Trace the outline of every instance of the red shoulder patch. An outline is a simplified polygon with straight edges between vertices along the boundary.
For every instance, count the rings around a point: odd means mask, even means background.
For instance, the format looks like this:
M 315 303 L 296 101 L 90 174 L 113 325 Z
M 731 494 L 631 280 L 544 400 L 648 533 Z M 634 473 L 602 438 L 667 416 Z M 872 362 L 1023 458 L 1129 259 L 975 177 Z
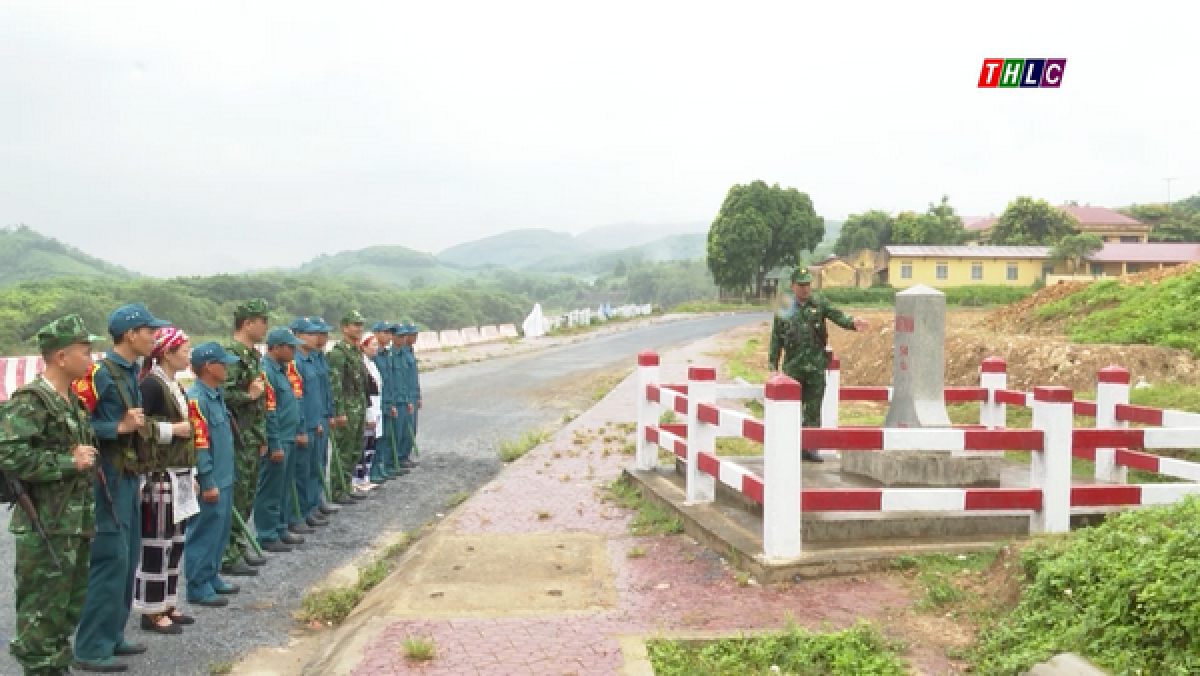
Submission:
M 304 395 L 303 382 L 302 378 L 298 371 L 294 361 L 288 363 L 287 376 L 293 390 L 294 396 L 298 399 L 303 398 Z
M 272 412 L 276 411 L 277 404 L 275 391 L 267 377 L 265 372 L 260 373 L 265 389 L 265 394 L 266 408 L 268 412 Z
M 192 426 L 193 430 L 194 443 L 197 450 L 206 450 L 210 448 L 210 444 L 209 429 L 205 418 L 200 410 L 197 400 L 191 399 L 188 404 L 189 412 L 189 420 Z
M 72 389 L 79 398 L 89 413 L 93 413 L 98 402 L 98 396 L 95 385 L 95 376 L 100 367 L 98 364 L 94 364 L 89 374 L 77 380 L 72 383 Z

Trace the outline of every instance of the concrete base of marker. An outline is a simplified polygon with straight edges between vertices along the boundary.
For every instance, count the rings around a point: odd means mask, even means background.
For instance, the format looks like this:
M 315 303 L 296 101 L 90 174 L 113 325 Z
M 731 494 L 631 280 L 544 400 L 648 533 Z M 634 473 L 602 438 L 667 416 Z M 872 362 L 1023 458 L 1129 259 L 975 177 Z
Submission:
M 900 451 L 882 452 L 848 452 L 841 455 L 841 471 L 869 479 L 885 487 L 994 487 L 1000 485 L 1004 459 L 998 454 L 965 457 L 943 452 Z

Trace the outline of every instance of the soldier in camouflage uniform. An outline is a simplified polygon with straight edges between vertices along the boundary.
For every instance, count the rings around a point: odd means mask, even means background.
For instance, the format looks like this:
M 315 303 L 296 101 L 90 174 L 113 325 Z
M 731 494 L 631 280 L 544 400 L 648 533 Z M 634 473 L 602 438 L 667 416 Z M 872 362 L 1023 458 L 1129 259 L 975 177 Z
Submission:
M 76 627 L 87 591 L 90 547 L 95 531 L 95 521 L 92 468 L 98 451 L 89 415 L 70 385 L 92 371 L 91 343 L 102 339 L 89 333 L 78 315 L 69 315 L 41 328 L 36 337 L 47 368 L 42 376 L 16 391 L 10 400 L 0 406 L 0 471 L 23 484 L 48 539 L 41 539 L 29 515 L 22 509 L 14 510 L 9 527 L 15 538 L 16 632 L 9 650 L 28 676 L 67 674 L 73 658 L 69 640 Z
M 266 408 L 264 393 L 266 385 L 258 351 L 254 345 L 264 340 L 268 329 L 269 307 L 265 299 L 253 299 L 238 306 L 234 313 L 235 325 L 232 340 L 225 344 L 226 351 L 239 358 L 238 362 L 228 366 L 223 395 L 235 422 L 235 482 L 233 492 L 233 508 L 249 524 L 258 480 L 260 459 L 267 451 Z M 226 574 L 248 576 L 256 575 L 257 571 L 249 566 L 263 565 L 266 561 L 248 551 L 249 543 L 239 528 L 233 528 L 222 561 L 222 572 Z
M 869 327 L 865 320 L 852 318 L 833 306 L 824 297 L 811 295 L 812 276 L 806 267 L 798 267 L 793 271 L 791 279 L 793 296 L 788 308 L 774 318 L 768 353 L 769 371 L 778 372 L 781 352 L 783 356 L 783 372 L 801 384 L 803 405 L 803 426 L 808 427 L 820 427 L 820 411 L 825 389 L 825 372 L 828 365 L 826 319 L 846 330 L 864 330 Z M 820 456 L 812 451 L 803 451 L 804 461 L 823 462 Z
M 350 494 L 354 469 L 362 452 L 367 402 L 366 392 L 368 375 L 360 346 L 365 320 L 358 311 L 352 311 L 343 316 L 340 323 L 343 337 L 328 354 L 334 406 L 334 417 L 330 424 L 335 428 L 336 451 L 340 461 L 341 476 L 332 476 L 330 489 L 335 494 L 329 499 L 343 503 Z

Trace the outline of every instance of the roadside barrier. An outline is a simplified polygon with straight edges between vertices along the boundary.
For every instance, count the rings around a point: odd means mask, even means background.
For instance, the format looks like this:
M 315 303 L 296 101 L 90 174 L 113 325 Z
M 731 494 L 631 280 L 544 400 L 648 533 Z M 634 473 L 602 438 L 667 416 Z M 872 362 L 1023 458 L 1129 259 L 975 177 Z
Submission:
M 653 470 L 661 447 L 684 463 L 686 499 L 690 504 L 714 501 L 716 480 L 763 507 L 763 555 L 769 560 L 793 559 L 802 553 L 801 522 L 802 512 L 843 511 L 967 512 L 1027 510 L 1032 533 L 1068 532 L 1072 509 L 1170 504 L 1200 490 L 1200 463 L 1160 456 L 1146 451 L 1200 448 L 1200 414 L 1129 405 L 1130 373 L 1119 365 L 1099 371 L 1096 401 L 1075 400 L 1072 389 L 1054 386 L 1038 387 L 1027 393 L 1007 389 L 1006 363 L 996 356 L 982 361 L 979 387 L 945 387 L 945 402 L 980 402 L 979 424 L 946 428 L 838 427 L 837 412 L 841 401 L 889 401 L 891 387 L 840 387 L 839 361 L 831 355 L 820 428 L 802 428 L 801 385 L 785 375 L 773 375 L 765 385 L 717 384 L 715 368 L 691 366 L 686 384 L 661 384 L 658 354 L 645 351 L 638 356 L 638 385 L 636 470 Z M 1029 488 L 803 488 L 803 449 L 830 454 L 846 452 L 935 451 L 969 454 L 1026 451 L 1031 454 Z M 763 443 L 762 476 L 715 452 L 716 438 L 739 437 Z M 1072 457 L 1094 460 L 1097 485 L 1072 485 Z M 1005 429 L 1008 404 L 1032 408 L 1032 429 Z M 1180 483 L 1126 484 L 1128 467 L 1185 480 Z M 763 399 L 763 419 L 717 405 L 717 400 Z M 663 410 L 675 411 L 683 423 L 659 424 Z M 1095 418 L 1096 428 L 1075 428 L 1075 416 Z

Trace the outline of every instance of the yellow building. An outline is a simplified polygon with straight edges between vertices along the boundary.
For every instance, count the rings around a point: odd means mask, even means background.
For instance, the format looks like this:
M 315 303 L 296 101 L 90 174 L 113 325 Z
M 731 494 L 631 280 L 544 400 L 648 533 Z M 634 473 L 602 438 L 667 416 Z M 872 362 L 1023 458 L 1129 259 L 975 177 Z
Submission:
M 870 288 L 886 268 L 886 257 L 884 253 L 864 249 L 845 257 L 831 256 L 818 264 L 809 265 L 809 268 L 814 277 L 814 288 Z
M 1105 242 L 1134 243 L 1147 243 L 1152 226 L 1144 224 L 1137 220 L 1113 210 L 1101 207 L 1064 205 L 1056 207 L 1074 217 L 1078 224 L 1079 233 L 1088 233 L 1097 235 Z M 991 229 L 999 218 L 994 216 L 965 223 L 965 228 L 970 232 L 978 232 L 980 241 L 986 243 Z
M 894 288 L 906 288 L 919 284 L 942 288 L 947 287 L 978 285 L 1030 286 L 1037 280 L 1054 271 L 1054 265 L 1048 262 L 1050 247 L 966 246 L 896 246 L 887 246 L 887 280 Z

